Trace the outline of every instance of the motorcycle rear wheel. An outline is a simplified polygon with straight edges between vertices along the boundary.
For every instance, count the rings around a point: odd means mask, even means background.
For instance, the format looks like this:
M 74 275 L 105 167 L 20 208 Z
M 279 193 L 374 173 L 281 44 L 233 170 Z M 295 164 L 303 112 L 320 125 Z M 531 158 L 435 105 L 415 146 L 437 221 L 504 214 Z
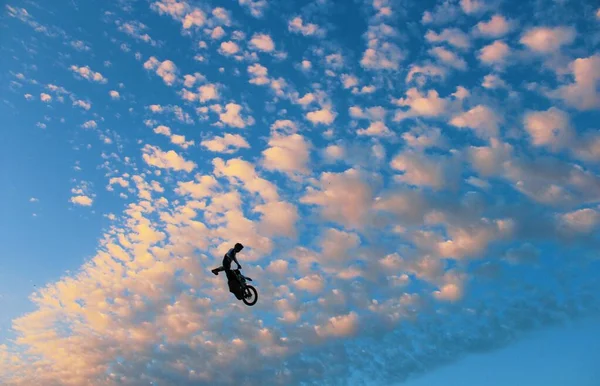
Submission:
M 251 285 L 247 285 L 245 291 L 242 301 L 247 305 L 249 306 L 253 306 L 257 302 L 258 298 L 258 293 L 256 289 L 252 286 Z

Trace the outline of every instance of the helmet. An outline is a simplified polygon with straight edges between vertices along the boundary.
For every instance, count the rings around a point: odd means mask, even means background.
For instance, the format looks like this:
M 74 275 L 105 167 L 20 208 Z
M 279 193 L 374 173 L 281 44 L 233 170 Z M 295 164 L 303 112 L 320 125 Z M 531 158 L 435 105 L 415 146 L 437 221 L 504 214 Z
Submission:
M 237 252 L 241 251 L 244 247 L 241 243 L 236 243 L 234 247 L 234 248 Z

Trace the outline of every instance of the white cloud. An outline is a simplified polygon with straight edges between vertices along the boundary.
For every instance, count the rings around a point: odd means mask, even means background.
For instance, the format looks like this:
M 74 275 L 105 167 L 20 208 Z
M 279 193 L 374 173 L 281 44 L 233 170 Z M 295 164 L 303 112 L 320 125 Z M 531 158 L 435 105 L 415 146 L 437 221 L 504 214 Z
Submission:
M 309 161 L 311 145 L 304 137 L 298 134 L 292 134 L 286 136 L 276 135 L 271 137 L 268 144 L 270 147 L 263 151 L 263 164 L 266 169 L 271 170 L 276 170 L 291 174 L 298 173 L 306 174 L 308 171 L 307 165 Z
M 263 16 L 268 4 L 266 0 L 238 0 L 238 3 L 242 6 L 247 8 L 254 17 L 259 18 Z
M 498 75 L 494 74 L 487 74 L 489 75 L 485 75 L 482 84 L 483 87 L 489 89 L 505 88 L 509 87 L 507 85 Z
M 387 127 L 383 121 L 375 121 L 370 124 L 366 129 L 361 129 L 357 130 L 357 134 L 366 136 L 385 137 L 392 136 L 393 132 Z
M 560 87 L 554 92 L 550 93 L 551 97 L 560 98 L 568 105 L 579 110 L 591 110 L 600 108 L 600 94 L 597 87 L 600 83 L 600 54 L 596 54 L 586 58 L 579 58 L 573 61 L 569 64 L 569 68 L 574 77 L 574 82 Z
M 486 139 L 492 137 L 497 137 L 499 134 L 499 125 L 504 120 L 490 108 L 484 105 L 478 105 L 468 111 L 453 117 L 449 123 L 454 126 L 461 128 L 472 128 L 478 137 Z
M 305 36 L 324 36 L 325 31 L 315 24 L 311 23 L 305 23 L 299 15 L 289 21 L 288 26 L 288 30 L 295 33 L 301 34 Z
M 477 24 L 475 28 L 478 33 L 483 36 L 491 38 L 498 38 L 503 36 L 507 34 L 512 28 L 512 22 L 510 22 L 505 18 L 501 15 L 493 15 L 488 22 L 482 21 Z
M 502 41 L 498 40 L 493 43 L 482 48 L 479 52 L 478 56 L 479 60 L 486 64 L 492 65 L 495 64 L 501 64 L 505 62 L 510 53 L 510 49 L 508 45 Z
M 52 96 L 48 94 L 44 93 L 41 93 L 40 96 L 40 100 L 43 102 L 48 103 L 52 101 Z
M 220 97 L 217 86 L 214 84 L 207 84 L 203 85 L 198 88 L 199 96 L 199 101 L 204 102 L 212 100 L 218 100 L 221 98 Z
M 211 38 L 214 40 L 218 40 L 225 36 L 225 30 L 220 26 L 218 26 L 214 28 L 211 33 Z
M 346 262 L 352 258 L 348 255 L 350 251 L 354 249 L 360 245 L 360 237 L 355 233 L 350 233 L 332 228 L 328 228 L 324 233 L 322 237 L 321 244 L 322 255 L 323 259 L 321 263 L 322 265 L 327 266 L 331 263 L 342 262 Z
M 234 103 L 228 103 L 225 107 L 225 112 L 219 113 L 220 121 L 223 123 L 231 127 L 242 128 L 246 127 L 248 125 L 252 125 L 254 121 L 251 116 L 245 119 L 239 114 L 242 110 L 242 106 Z
M 448 186 L 456 183 L 456 161 L 450 157 L 427 155 L 424 153 L 412 151 L 403 151 L 393 158 L 389 165 L 394 169 L 403 173 L 396 177 L 397 180 L 411 185 L 430 187 L 434 189 L 442 189 Z
M 251 78 L 250 77 L 249 83 L 259 85 L 264 85 L 270 83 L 268 76 L 268 69 L 258 63 L 248 66 L 247 71 Z
M 240 50 L 238 44 L 232 41 L 229 41 L 225 42 L 221 42 L 219 52 L 224 55 L 233 55 L 237 54 Z
M 467 67 L 465 60 L 459 57 L 453 52 L 442 47 L 435 47 L 429 50 L 430 54 L 435 56 L 444 63 L 449 65 L 454 68 L 465 71 Z
M 338 160 L 340 160 L 344 158 L 346 154 L 346 150 L 343 146 L 337 145 L 329 145 L 322 151 L 324 158 L 329 162 L 334 162 Z
M 145 145 L 143 149 L 143 160 L 149 165 L 154 166 L 159 168 L 170 169 L 177 171 L 183 171 L 190 172 L 195 169 L 197 165 L 191 161 L 187 161 L 179 154 L 172 150 L 165 152 L 155 146 L 149 145 Z
M 470 15 L 473 14 L 477 14 L 486 11 L 487 9 L 485 2 L 478 0 L 461 0 L 460 5 L 462 9 L 465 13 Z
M 421 94 L 416 88 L 411 88 L 406 91 L 406 97 L 395 100 L 395 103 L 400 106 L 409 106 L 409 111 L 398 111 L 393 119 L 396 121 L 400 121 L 404 119 L 417 116 L 436 117 L 443 115 L 446 111 L 448 107 L 448 101 L 439 97 L 437 90 L 429 90 L 426 95 Z
M 428 30 L 425 36 L 426 40 L 431 43 L 437 43 L 446 42 L 451 45 L 455 47 L 464 50 L 468 50 L 471 46 L 471 42 L 469 36 L 461 30 L 457 28 L 446 28 L 439 34 L 431 30 Z
M 250 146 L 243 136 L 236 134 L 231 134 L 227 133 L 222 137 L 216 136 L 209 140 L 205 140 L 201 142 L 201 145 L 213 152 L 218 152 L 230 154 L 234 153 L 241 148 L 250 148 Z
M 404 81 L 408 84 L 415 80 L 421 87 L 426 83 L 427 78 L 443 80 L 446 76 L 446 70 L 440 66 L 429 64 L 422 66 L 412 64 Z
M 355 76 L 346 74 L 342 74 L 341 78 L 342 80 L 343 85 L 345 89 L 351 88 L 358 85 L 358 80 Z
M 558 51 L 563 46 L 571 44 L 575 40 L 576 34 L 574 27 L 556 27 L 552 28 L 542 27 L 537 27 L 527 30 L 521 37 L 520 42 L 531 50 L 538 53 L 547 54 Z
M 524 117 L 524 125 L 531 138 L 531 143 L 536 146 L 547 146 L 554 149 L 569 147 L 574 138 L 574 134 L 571 129 L 568 115 L 563 111 L 554 107 L 552 107 L 545 111 L 536 111 L 526 113 Z
M 399 70 L 400 62 L 404 59 L 404 55 L 401 49 L 393 42 L 381 42 L 376 39 L 369 42 L 369 48 L 366 49 L 360 62 L 361 66 L 367 69 Z
M 312 275 L 303 277 L 299 279 L 294 281 L 295 286 L 299 289 L 309 292 L 313 293 L 317 293 L 322 292 L 325 284 L 323 279 L 320 275 L 314 274 Z
M 109 93 L 110 97 L 114 100 L 116 100 L 120 99 L 120 95 L 118 91 L 112 90 Z
M 89 120 L 82 124 L 81 127 L 85 129 L 95 129 L 98 127 L 97 123 L 93 120 Z
M 329 109 L 325 108 L 316 111 L 308 112 L 305 117 L 315 125 L 320 124 L 329 125 L 334 122 L 337 114 Z
M 275 202 L 269 202 L 263 205 L 259 205 L 255 207 L 255 211 L 262 214 L 261 221 L 259 227 L 262 233 L 270 237 L 277 236 L 283 236 L 291 238 L 295 238 L 297 234 L 296 232 L 295 225 L 300 218 L 296 207 L 292 204 L 287 202 L 279 201 Z M 282 270 L 283 266 L 280 263 L 277 267 Z M 275 267 L 271 267 L 273 270 Z
M 146 25 L 138 21 L 131 21 L 122 23 L 117 20 L 118 30 L 127 34 L 135 39 L 143 41 L 150 44 L 154 46 L 156 43 L 149 35 L 149 34 L 144 32 L 149 28 Z
M 86 195 L 77 195 L 72 197 L 71 197 L 70 201 L 74 204 L 82 206 L 91 206 L 93 203 L 93 199 Z
M 71 65 L 69 69 L 76 74 L 81 77 L 90 81 L 91 81 L 103 84 L 107 83 L 107 79 L 103 77 L 102 73 L 92 71 L 89 66 L 79 67 L 75 65 Z
M 170 60 L 166 60 L 161 62 L 156 58 L 152 55 L 144 64 L 144 68 L 147 70 L 155 70 L 156 74 L 162 78 L 165 84 L 170 86 L 174 84 L 177 79 L 178 70 L 175 64 Z
M 255 33 L 251 39 L 249 45 L 253 48 L 265 52 L 271 52 L 275 50 L 275 44 L 271 38 L 268 34 L 260 33 Z
M 315 326 L 315 332 L 322 337 L 349 337 L 354 335 L 358 332 L 359 326 L 359 316 L 354 312 L 350 312 L 349 314 L 332 317 L 324 324 L 319 326 Z
M 234 182 L 238 180 L 242 182 L 246 190 L 250 192 L 259 194 L 265 202 L 274 202 L 279 201 L 279 196 L 277 186 L 267 180 L 260 177 L 253 164 L 240 158 L 230 159 L 226 162 L 219 158 L 213 159 L 214 171 L 215 176 L 219 177 L 224 176 L 229 178 L 230 182 Z
M 205 24 L 207 19 L 206 14 L 201 10 L 196 8 L 190 13 L 186 14 L 183 20 L 183 29 L 189 29 L 193 27 L 200 27 Z
M 355 169 L 349 169 L 340 173 L 335 173 L 325 172 L 321 174 L 318 185 L 320 190 L 311 187 L 307 187 L 305 195 L 300 199 L 300 203 L 307 204 L 317 205 L 321 207 L 321 213 L 324 218 L 328 220 L 337 222 L 347 227 L 360 228 L 364 226 L 368 218 L 371 205 L 373 200 L 371 187 L 365 180 L 361 172 Z
M 562 224 L 566 226 L 570 229 L 582 233 L 589 233 L 597 227 L 600 223 L 600 213 L 598 210 L 589 208 L 584 208 L 572 212 L 566 213 L 560 216 L 560 220 Z
M 91 103 L 81 100 L 76 100 L 74 101 L 73 102 L 73 106 L 76 106 L 86 110 L 89 110 L 91 107 Z

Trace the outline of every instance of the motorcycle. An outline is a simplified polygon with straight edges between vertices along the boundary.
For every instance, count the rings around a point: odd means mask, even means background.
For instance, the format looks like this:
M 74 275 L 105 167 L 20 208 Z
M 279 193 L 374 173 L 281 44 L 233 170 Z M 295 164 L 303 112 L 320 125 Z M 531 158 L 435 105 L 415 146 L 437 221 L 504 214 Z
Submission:
M 252 306 L 257 303 L 258 297 L 258 293 L 255 287 L 247 283 L 247 281 L 252 281 L 252 279 L 241 274 L 240 269 L 231 270 L 233 276 L 228 278 L 228 284 L 231 292 L 235 295 L 238 300 L 242 300 L 247 306 Z

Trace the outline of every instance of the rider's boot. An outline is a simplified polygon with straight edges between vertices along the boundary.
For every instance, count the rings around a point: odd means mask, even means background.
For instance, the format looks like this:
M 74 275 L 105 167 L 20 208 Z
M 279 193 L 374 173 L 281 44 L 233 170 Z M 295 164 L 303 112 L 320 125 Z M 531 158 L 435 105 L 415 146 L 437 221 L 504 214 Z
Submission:
M 219 273 L 218 268 L 214 268 L 216 269 L 212 269 L 211 271 L 214 275 L 218 275 Z

